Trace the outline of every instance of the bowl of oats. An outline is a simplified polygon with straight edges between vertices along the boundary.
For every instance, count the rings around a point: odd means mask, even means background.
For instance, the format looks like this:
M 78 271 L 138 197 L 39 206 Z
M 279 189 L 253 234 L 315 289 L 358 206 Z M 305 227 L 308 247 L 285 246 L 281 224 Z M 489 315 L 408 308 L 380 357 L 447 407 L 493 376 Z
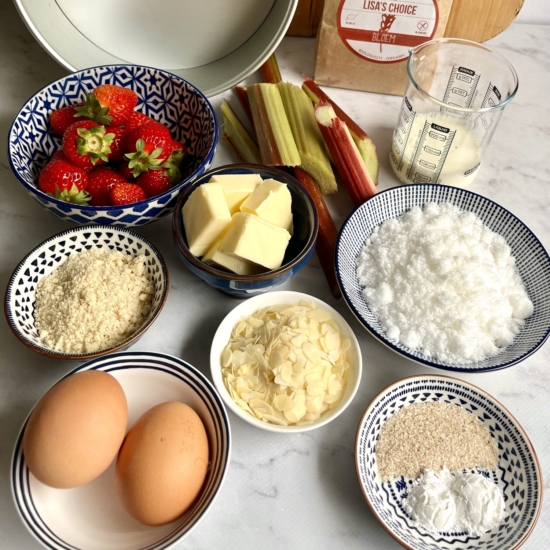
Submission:
M 169 277 L 165 262 L 157 248 L 145 238 L 129 230 L 110 226 L 85 226 L 71 229 L 53 236 L 39 245 L 22 260 L 10 277 L 5 296 L 5 313 L 9 326 L 16 337 L 29 348 L 39 353 L 59 359 L 86 360 L 124 349 L 136 341 L 156 320 L 166 301 L 169 287 Z
M 349 324 L 336 310 L 321 300 L 307 294 L 290 291 L 278 291 L 256 296 L 238 305 L 224 318 L 213 339 L 210 357 L 212 380 L 228 408 L 245 421 L 261 429 L 281 433 L 295 433 L 308 431 L 326 425 L 344 412 L 354 398 L 360 383 L 362 371 L 362 357 L 358 341 Z

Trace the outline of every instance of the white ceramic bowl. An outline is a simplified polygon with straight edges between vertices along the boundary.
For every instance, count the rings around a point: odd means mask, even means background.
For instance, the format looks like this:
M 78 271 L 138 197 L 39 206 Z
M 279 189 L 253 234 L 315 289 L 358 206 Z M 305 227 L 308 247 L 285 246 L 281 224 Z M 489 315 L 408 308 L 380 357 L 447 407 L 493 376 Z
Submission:
M 55 358 L 82 361 L 125 349 L 140 338 L 158 317 L 166 301 L 169 287 L 169 275 L 164 259 L 156 247 L 147 238 L 127 229 L 100 225 L 78 227 L 64 231 L 51 237 L 37 246 L 22 260 L 13 273 L 7 286 L 4 308 L 9 327 L 17 338 L 25 345 L 34 351 Z M 140 328 L 123 341 L 108 348 L 94 352 L 78 354 L 62 352 L 46 345 L 40 337 L 35 323 L 34 310 L 36 298 L 36 289 L 40 280 L 62 264 L 69 255 L 87 250 L 92 248 L 101 248 L 114 250 L 133 256 L 140 254 L 146 257 L 147 270 L 153 282 L 154 292 L 149 315 Z
M 18 11 L 31 32 L 46 51 L 59 63 L 71 72 L 99 65 L 137 64 L 163 69 L 183 78 L 195 85 L 207 96 L 213 96 L 236 85 L 258 68 L 273 52 L 283 37 L 292 20 L 299 0 L 212 0 L 197 2 L 174 0 L 158 0 L 154 3 L 143 0 L 93 0 L 94 14 L 107 14 L 100 24 L 81 4 L 72 0 L 57 0 L 53 2 L 38 0 L 14 0 Z
M 324 426 L 336 418 L 348 407 L 356 393 L 361 379 L 362 369 L 362 359 L 360 347 L 356 337 L 346 320 L 333 308 L 318 298 L 302 293 L 290 291 L 277 291 L 256 296 L 247 300 L 236 307 L 226 316 L 217 329 L 211 347 L 210 360 L 212 377 L 214 384 L 228 408 L 241 418 L 252 425 L 265 430 L 281 433 L 296 433 L 309 431 Z M 350 366 L 347 381 L 339 404 L 324 414 L 317 420 L 309 424 L 297 426 L 280 426 L 260 420 L 240 408 L 234 401 L 225 386 L 222 375 L 221 356 L 223 350 L 229 341 L 232 329 L 237 322 L 264 307 L 277 304 L 297 304 L 302 300 L 313 302 L 318 308 L 328 311 L 339 327 L 342 335 L 350 340 L 351 345 L 347 352 L 347 358 Z
M 422 375 L 405 378 L 393 383 L 376 396 L 366 410 L 358 426 L 355 448 L 355 459 L 359 483 L 366 499 L 375 517 L 392 537 L 409 550 L 470 550 L 514 550 L 520 547 L 532 533 L 542 508 L 543 481 L 540 467 L 533 447 L 525 431 L 507 409 L 482 389 L 466 382 L 452 377 L 432 375 Z M 377 473 L 375 450 L 380 431 L 386 421 L 403 407 L 416 403 L 442 401 L 456 405 L 476 416 L 498 441 L 499 466 L 489 478 L 502 489 L 505 502 L 505 517 L 500 525 L 480 537 L 473 537 L 463 532 L 443 533 L 429 533 L 422 528 L 414 526 L 402 506 L 402 499 L 406 496 L 412 480 L 402 477 L 382 483 Z
M 180 401 L 192 407 L 200 417 L 207 432 L 210 449 L 210 466 L 202 492 L 192 506 L 182 517 L 167 525 L 156 527 L 142 525 L 127 514 L 117 496 L 115 486 L 115 462 L 100 476 L 88 484 L 72 489 L 54 489 L 39 482 L 27 469 L 21 447 L 26 421 L 17 439 L 11 466 L 12 492 L 16 507 L 23 522 L 35 539 L 49 550 L 164 550 L 181 541 L 201 520 L 214 502 L 223 483 L 230 457 L 230 429 L 226 410 L 215 389 L 202 373 L 179 358 L 152 352 L 131 352 L 114 354 L 90 361 L 74 370 L 70 374 L 90 369 L 102 370 L 114 376 L 122 386 L 126 395 L 129 410 L 128 427 L 132 426 L 139 416 L 153 406 L 168 401 Z

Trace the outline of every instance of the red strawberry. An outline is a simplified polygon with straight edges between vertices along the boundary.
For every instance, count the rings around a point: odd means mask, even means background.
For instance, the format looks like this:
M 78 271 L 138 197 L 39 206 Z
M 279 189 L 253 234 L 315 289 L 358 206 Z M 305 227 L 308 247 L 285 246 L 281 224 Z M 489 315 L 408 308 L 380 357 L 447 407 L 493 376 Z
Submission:
M 77 108 L 85 104 L 79 102 L 78 104 L 65 107 L 58 109 L 51 114 L 50 119 L 50 126 L 52 131 L 57 134 L 62 135 L 67 128 L 76 121 L 76 117 L 78 116 Z
M 64 153 L 69 162 L 86 169 L 90 169 L 103 163 L 108 161 L 108 156 L 111 152 L 110 147 L 115 135 L 111 133 L 106 133 L 104 127 L 91 120 L 83 120 L 75 123 L 68 127 L 63 136 L 62 144 Z
M 68 162 L 66 157 L 62 149 L 60 149 L 54 153 L 50 160 L 50 161 L 55 160 L 64 160 Z
M 167 170 L 149 170 L 138 177 L 136 183 L 144 190 L 145 194 L 148 198 L 158 195 L 170 189 L 171 176 L 169 175 Z
M 109 161 L 119 161 L 123 160 L 126 148 L 126 138 L 127 132 L 125 128 L 116 126 L 108 126 L 105 128 L 105 132 L 114 134 L 114 137 L 110 145 L 111 152 L 108 156 Z
M 133 169 L 129 168 L 129 161 L 121 161 L 118 165 L 118 169 L 120 174 L 129 182 L 134 182 L 135 180 L 133 173 Z
M 145 193 L 141 187 L 135 184 L 127 183 L 118 183 L 110 190 L 110 201 L 112 206 L 121 206 L 138 202 L 146 199 Z
M 171 151 L 170 146 L 172 139 L 170 132 L 165 126 L 157 122 L 153 121 L 138 127 L 127 135 L 127 144 L 128 154 L 124 155 L 130 160 L 129 166 L 133 171 L 135 177 L 148 170 L 153 169 L 157 169 L 169 158 Z
M 88 175 L 83 169 L 73 165 L 61 156 L 62 152 L 57 152 L 43 169 L 39 176 L 38 185 L 41 190 L 51 196 L 67 202 L 78 204 L 87 204 L 89 197 L 85 190 L 88 186 Z
M 100 167 L 90 173 L 88 177 L 89 183 L 87 190 L 91 197 L 91 204 L 94 206 L 106 206 L 110 205 L 110 191 L 116 184 L 123 183 L 127 183 L 123 176 L 112 169 L 107 167 Z
M 182 155 L 183 156 L 186 152 L 186 148 L 183 144 L 176 140 L 172 140 L 171 145 L 170 143 L 171 153 L 173 153 L 176 151 L 180 151 Z
M 138 101 L 138 97 L 136 93 L 130 89 L 114 85 L 100 85 L 95 89 L 93 93 L 99 102 L 102 108 L 108 108 L 108 114 L 112 119 L 112 124 L 118 126 L 124 124 L 136 106 Z
M 133 111 L 128 118 L 124 124 L 124 126 L 127 132 L 130 132 L 134 130 L 138 127 L 148 122 L 153 122 L 154 120 L 148 116 L 142 113 L 137 111 Z

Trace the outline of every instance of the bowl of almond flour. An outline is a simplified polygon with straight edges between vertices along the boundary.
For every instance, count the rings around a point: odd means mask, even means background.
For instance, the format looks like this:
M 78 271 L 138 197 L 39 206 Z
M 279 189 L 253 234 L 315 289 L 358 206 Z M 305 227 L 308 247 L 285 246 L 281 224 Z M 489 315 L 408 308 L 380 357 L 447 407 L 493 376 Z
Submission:
M 71 229 L 58 234 L 41 243 L 23 259 L 10 278 L 5 297 L 5 311 L 8 323 L 15 336 L 28 347 L 42 354 L 63 359 L 83 360 L 98 357 L 127 347 L 141 337 L 157 318 L 167 298 L 169 283 L 167 268 L 161 254 L 151 242 L 130 230 L 108 226 L 88 226 Z
M 373 336 L 394 351 L 416 362 L 441 369 L 470 372 L 490 371 L 511 366 L 523 360 L 540 348 L 550 334 L 550 257 L 536 236 L 515 216 L 491 200 L 466 190 L 447 186 L 418 184 L 398 187 L 379 193 L 355 210 L 342 226 L 337 244 L 336 271 L 343 297 L 358 320 Z
M 527 540 L 534 530 L 542 508 L 543 482 L 541 469 L 533 446 L 522 427 L 506 408 L 482 389 L 461 380 L 445 376 L 420 375 L 402 379 L 382 390 L 368 406 L 358 426 L 355 447 L 355 463 L 360 487 L 373 514 L 389 534 L 407 549 L 414 550 L 431 550 L 436 548 L 447 550 L 516 550 Z

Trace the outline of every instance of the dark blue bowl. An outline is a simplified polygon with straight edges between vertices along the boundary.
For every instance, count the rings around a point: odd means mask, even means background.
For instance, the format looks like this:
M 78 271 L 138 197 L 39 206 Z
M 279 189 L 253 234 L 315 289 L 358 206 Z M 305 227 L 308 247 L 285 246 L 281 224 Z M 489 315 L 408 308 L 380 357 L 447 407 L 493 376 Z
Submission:
M 91 68 L 68 75 L 46 86 L 27 101 L 13 121 L 8 138 L 8 156 L 13 172 L 28 193 L 50 212 L 62 219 L 81 225 L 92 224 L 114 225 L 120 227 L 128 227 L 147 224 L 171 213 L 181 189 L 206 171 L 212 163 L 218 139 L 218 126 L 214 110 L 205 96 L 191 84 L 179 77 L 166 71 L 137 65 L 110 65 Z M 149 199 L 123 207 L 115 206 L 94 206 L 70 204 L 49 196 L 38 188 L 36 184 L 41 170 L 56 150 L 60 148 L 60 138 L 49 131 L 49 117 L 54 110 L 83 100 L 87 92 L 102 84 L 114 84 L 130 88 L 138 95 L 139 101 L 136 109 L 167 126 L 177 140 L 185 144 L 188 152 L 182 167 L 183 180 L 165 192 Z
M 307 262 L 314 250 L 318 232 L 318 217 L 314 202 L 306 189 L 292 176 L 280 169 L 254 164 L 236 164 L 219 167 L 206 173 L 185 188 L 180 195 L 174 211 L 173 222 L 174 239 L 178 253 L 184 264 L 195 274 L 211 286 L 237 298 L 248 298 L 256 294 L 265 292 L 282 283 L 301 269 Z M 256 173 L 265 179 L 271 178 L 286 184 L 291 194 L 294 230 L 283 260 L 283 265 L 278 269 L 251 276 L 240 275 L 215 268 L 203 262 L 189 251 L 182 218 L 182 209 L 191 194 L 198 186 L 208 182 L 212 176 L 222 174 L 249 174 Z

